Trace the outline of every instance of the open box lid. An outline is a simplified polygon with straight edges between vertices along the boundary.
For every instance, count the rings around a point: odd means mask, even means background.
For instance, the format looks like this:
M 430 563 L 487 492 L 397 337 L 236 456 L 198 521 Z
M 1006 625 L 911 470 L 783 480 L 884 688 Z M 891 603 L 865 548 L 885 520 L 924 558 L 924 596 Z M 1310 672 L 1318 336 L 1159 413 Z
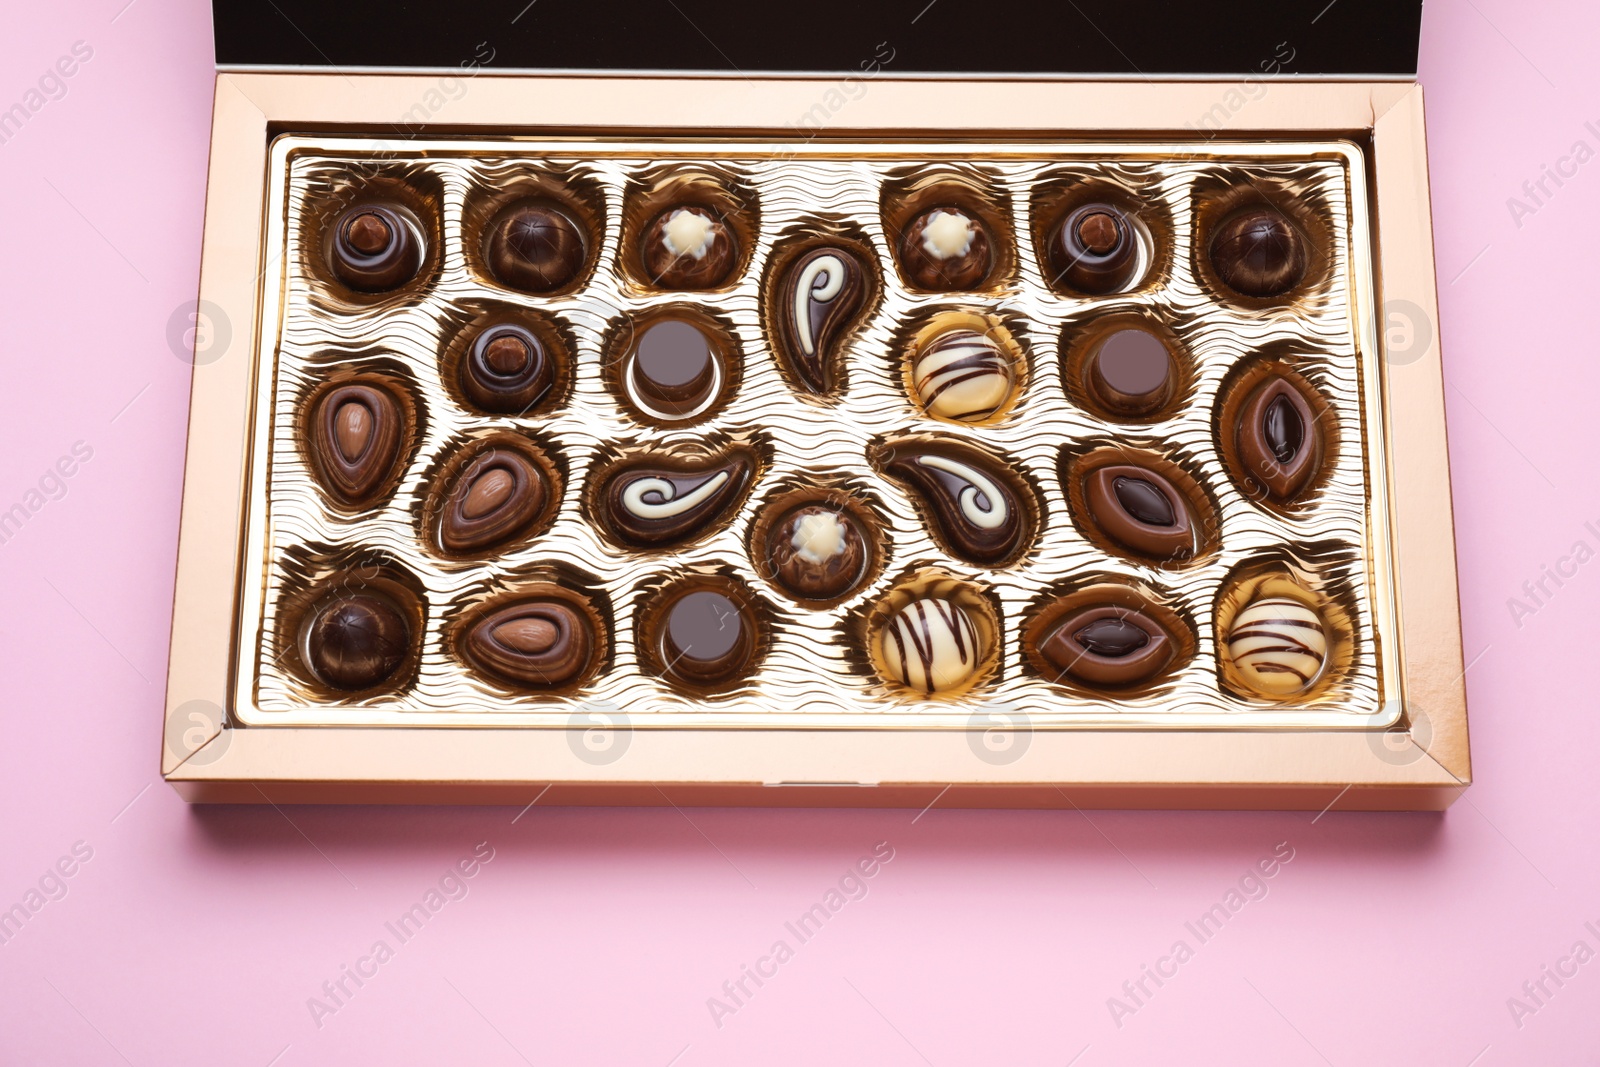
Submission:
M 462 4 L 399 0 L 213 0 L 217 64 L 221 69 L 303 68 L 354 72 L 440 70 L 689 73 L 737 77 L 760 74 L 1105 77 L 1110 78 L 1251 77 L 1415 79 L 1422 0 L 1168 0 L 1160 5 L 1117 0 L 1072 0 L 1052 6 L 1015 0 L 894 0 L 888 3 L 811 0 L 803 5 L 752 4 L 745 0 L 491 0 Z

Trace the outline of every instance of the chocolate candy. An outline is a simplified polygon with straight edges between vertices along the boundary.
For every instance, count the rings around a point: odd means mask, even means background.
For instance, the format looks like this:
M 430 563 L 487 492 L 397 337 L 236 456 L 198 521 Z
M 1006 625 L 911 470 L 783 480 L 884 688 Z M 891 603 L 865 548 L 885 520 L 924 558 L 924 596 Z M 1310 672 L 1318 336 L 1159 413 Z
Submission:
M 992 334 L 963 327 L 941 332 L 919 347 L 912 360 L 912 385 L 917 398 L 928 414 L 951 421 L 979 421 L 992 415 L 1010 400 L 1015 384 L 1015 372 L 1011 357 Z
M 311 422 L 308 445 L 313 467 L 323 485 L 340 503 L 354 508 L 371 504 L 392 474 L 401 451 L 403 415 L 389 391 L 366 384 L 350 384 L 328 391 L 319 402 Z
M 1031 522 L 1024 513 L 1020 491 L 1014 488 L 1013 476 L 1002 470 L 997 462 L 971 448 L 948 442 L 931 445 L 908 442 L 893 445 L 886 454 L 885 473 L 910 485 L 951 553 L 980 564 L 996 564 L 1018 553 L 1031 536 Z
M 1238 612 L 1233 619 L 1227 637 L 1228 656 L 1242 679 L 1255 690 L 1269 696 L 1289 695 L 1306 689 L 1322 670 L 1328 649 L 1325 626 L 1319 614 L 1302 601 L 1290 597 L 1268 595 L 1255 599 Z
M 966 684 L 977 671 L 982 654 L 977 628 L 967 610 L 952 600 L 935 597 L 923 597 L 911 601 L 889 618 L 884 625 L 880 639 L 881 658 L 890 679 L 910 689 L 929 694 L 948 691 Z
M 642 263 L 651 281 L 660 288 L 683 290 L 700 290 L 714 288 L 726 282 L 737 258 L 737 242 L 732 230 L 711 209 L 698 206 L 678 206 L 662 212 L 644 229 L 641 245 Z
M 1110 687 L 1130 686 L 1147 680 L 1166 667 L 1173 657 L 1173 642 L 1163 627 L 1147 614 L 1118 604 L 1101 604 L 1078 610 L 1054 627 L 1038 646 L 1039 655 L 1059 672 L 1093 686 Z
M 918 288 L 941 291 L 968 290 L 977 288 L 991 271 L 993 263 L 992 242 L 986 226 L 979 219 L 956 207 L 946 206 L 931 209 L 917 216 L 905 229 L 900 246 L 900 265 L 910 283 Z
M 1193 556 L 1197 547 L 1194 523 L 1185 497 L 1167 478 L 1147 468 L 1130 465 L 1112 465 L 1096 468 L 1087 475 L 1084 485 L 1086 506 L 1092 519 L 1103 533 L 1119 546 L 1137 554 L 1161 561 L 1183 560 Z
M 774 582 L 796 599 L 818 602 L 835 600 L 847 594 L 864 579 L 868 561 L 866 536 L 859 520 L 847 510 L 812 503 L 792 510 L 775 522 L 768 533 L 766 555 L 770 574 Z
M 758 647 L 758 622 L 745 594 L 730 583 L 709 580 L 703 583 L 692 579 L 668 591 L 656 608 L 656 654 L 661 674 L 669 680 L 691 688 L 707 690 L 723 686 L 744 677 L 753 665 Z
M 1174 373 L 1173 362 L 1166 346 L 1156 335 L 1142 328 L 1132 327 L 1115 330 L 1098 344 L 1089 362 L 1090 388 L 1096 399 L 1115 415 L 1130 417 L 1146 416 L 1160 410 L 1171 398 Z
M 327 251 L 330 266 L 336 278 L 351 289 L 371 293 L 394 289 L 414 278 L 422 262 L 420 226 L 408 210 L 398 204 L 384 201 L 369 201 L 347 208 L 333 224 Z
M 1210 257 L 1214 270 L 1222 282 L 1240 294 L 1260 298 L 1274 297 L 1291 290 L 1302 281 L 1307 267 L 1306 240 L 1290 220 L 1276 210 L 1268 208 L 1252 208 L 1238 212 L 1224 220 L 1217 228 L 1210 243 Z
M 552 293 L 566 288 L 578 278 L 586 260 L 586 243 L 582 229 L 565 211 L 550 203 L 535 200 L 519 202 L 501 212 L 486 230 L 485 257 L 489 269 L 500 282 L 512 288 L 535 293 Z
M 461 652 L 477 669 L 513 686 L 541 689 L 557 688 L 585 674 L 591 665 L 596 643 L 590 619 L 574 605 L 562 599 L 546 597 L 520 601 L 490 612 L 470 627 L 462 639 Z
M 598 495 L 602 528 L 624 542 L 643 547 L 662 547 L 691 540 L 708 531 L 742 499 L 755 467 L 751 456 L 735 450 L 724 457 L 698 462 L 659 460 L 647 456 L 620 464 L 607 476 Z
M 473 340 L 461 365 L 460 378 L 462 389 L 473 403 L 490 412 L 519 415 L 525 413 L 547 397 L 554 385 L 555 371 L 553 362 L 539 338 L 529 329 L 512 322 L 485 327 Z
M 374 688 L 390 679 L 406 657 L 410 646 L 410 628 L 403 612 L 387 597 L 370 592 L 338 595 L 314 607 L 303 622 L 300 635 L 301 659 L 317 680 L 338 690 L 357 691 Z
M 822 394 L 832 391 L 843 340 L 858 319 L 866 298 L 866 271 L 854 253 L 838 247 L 821 247 L 806 253 L 788 266 L 777 288 L 775 313 L 779 326 L 779 350 L 802 385 L 812 392 Z
M 1108 203 L 1091 203 L 1079 207 L 1066 215 L 1056 229 L 1050 240 L 1049 255 L 1058 279 L 1074 290 L 1097 295 L 1120 291 L 1131 281 L 1138 264 L 1137 237 L 1132 223 L 1121 209 Z
M 523 532 L 542 511 L 549 493 L 544 472 L 522 453 L 507 447 L 492 447 L 475 456 L 458 475 L 446 498 L 439 526 L 439 540 L 444 550 L 452 552 L 478 552 L 509 540 Z
M 637 335 L 623 362 L 621 373 L 622 387 L 628 399 L 646 415 L 669 421 L 678 421 L 698 417 L 718 402 L 725 379 L 723 347 L 694 322 L 668 317 L 649 322 Z
M 1236 440 L 1238 455 L 1247 475 L 1264 487 L 1270 499 L 1280 503 L 1289 501 L 1302 491 L 1317 471 L 1322 451 L 1322 436 L 1319 423 L 1301 390 L 1285 377 L 1274 376 L 1255 389 L 1240 411 Z

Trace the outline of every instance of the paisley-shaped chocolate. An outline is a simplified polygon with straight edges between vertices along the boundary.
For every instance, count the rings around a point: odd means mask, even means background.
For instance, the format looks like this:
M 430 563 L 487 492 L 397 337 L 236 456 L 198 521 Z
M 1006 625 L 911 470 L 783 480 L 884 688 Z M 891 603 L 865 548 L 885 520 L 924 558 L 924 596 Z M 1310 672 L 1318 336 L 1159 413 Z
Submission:
M 832 391 L 841 341 L 857 321 L 866 299 L 866 272 L 855 254 L 843 248 L 827 246 L 805 253 L 787 267 L 777 287 L 775 315 L 779 323 L 780 351 L 801 384 L 813 393 L 824 394 Z
M 1267 696 L 1286 696 L 1303 690 L 1320 674 L 1328 654 L 1327 628 L 1318 612 L 1301 600 L 1286 596 L 1265 595 L 1251 601 L 1233 617 L 1227 636 L 1227 654 L 1240 676 L 1255 690 Z
M 759 649 L 759 623 L 748 594 L 737 585 L 723 581 L 690 579 L 666 591 L 658 602 L 650 608 L 656 647 L 651 650 L 660 673 L 675 683 L 702 690 L 717 689 L 748 675 Z
M 724 456 L 697 463 L 664 461 L 645 456 L 618 465 L 606 477 L 597 498 L 601 528 L 623 542 L 643 547 L 660 547 L 689 541 L 701 535 L 728 514 L 744 496 L 754 469 L 753 457 L 736 449 Z
M 542 511 L 549 493 L 545 473 L 521 452 L 505 447 L 492 447 L 475 456 L 461 471 L 447 494 L 439 524 L 439 539 L 442 547 L 449 552 L 477 552 L 506 541 L 521 533 Z
M 1137 237 L 1131 221 L 1121 209 L 1109 203 L 1089 203 L 1081 206 L 1067 214 L 1055 231 L 1048 246 L 1051 263 L 1058 279 L 1074 290 L 1097 295 L 1118 291 L 1129 283 L 1138 264 Z
M 1174 643 L 1161 624 L 1145 613 L 1117 604 L 1102 604 L 1076 611 L 1053 627 L 1038 643 L 1038 652 L 1045 661 L 1062 673 L 1090 685 L 1110 687 L 1134 685 L 1152 677 L 1169 665 L 1174 653 Z
M 943 291 L 976 289 L 986 278 L 993 267 L 993 244 L 988 229 L 980 219 L 956 206 L 931 208 L 914 218 L 904 230 L 900 247 L 900 265 L 908 281 L 920 289 Z
M 335 276 L 351 289 L 363 292 L 379 292 L 397 288 L 415 276 L 422 262 L 422 247 L 417 233 L 419 228 L 410 212 L 399 204 L 383 201 L 369 201 L 347 208 L 334 222 L 327 245 L 329 264 Z
M 1194 521 L 1185 497 L 1167 478 L 1147 468 L 1129 465 L 1112 465 L 1097 468 L 1089 473 L 1084 482 L 1085 503 L 1091 518 L 1102 532 L 1119 546 L 1139 555 L 1162 561 L 1187 559 L 1194 555 L 1197 545 Z
M 1031 518 L 1025 513 L 1023 499 L 1011 475 L 994 460 L 974 449 L 948 442 L 933 445 L 905 442 L 892 445 L 886 453 L 885 473 L 909 485 L 917 495 L 949 550 L 961 557 L 980 564 L 996 564 L 1017 554 L 1032 537 Z
M 331 389 L 319 401 L 308 433 L 308 448 L 314 468 L 325 488 L 343 505 L 358 507 L 370 504 L 392 474 L 401 450 L 403 414 L 396 400 L 387 390 L 367 384 L 350 384 Z
M 410 629 L 404 613 L 386 596 L 366 592 L 339 594 L 314 607 L 303 621 L 299 637 L 302 661 L 318 680 L 335 689 L 357 691 L 373 688 L 390 679 L 404 660 L 410 646 Z
M 641 257 L 647 274 L 654 284 L 664 289 L 699 290 L 717 287 L 727 280 L 738 256 L 736 239 L 731 228 L 711 209 L 685 204 L 663 211 L 645 227 L 641 245 Z
M 461 652 L 477 669 L 513 686 L 542 689 L 559 687 L 583 675 L 590 667 L 597 643 L 589 617 L 573 604 L 555 597 L 542 597 L 519 601 L 492 611 L 471 625 L 462 639 Z
M 549 394 L 554 384 L 554 365 L 544 345 L 532 331 L 515 323 L 502 323 L 484 328 L 473 340 L 461 365 L 460 379 L 463 390 L 472 401 L 484 410 L 508 414 L 523 414 L 536 405 Z
M 1303 393 L 1288 379 L 1276 375 L 1260 385 L 1240 410 L 1236 441 L 1238 454 L 1246 475 L 1262 485 L 1271 499 L 1284 503 L 1296 496 L 1315 475 L 1323 453 L 1321 432 L 1317 418 Z

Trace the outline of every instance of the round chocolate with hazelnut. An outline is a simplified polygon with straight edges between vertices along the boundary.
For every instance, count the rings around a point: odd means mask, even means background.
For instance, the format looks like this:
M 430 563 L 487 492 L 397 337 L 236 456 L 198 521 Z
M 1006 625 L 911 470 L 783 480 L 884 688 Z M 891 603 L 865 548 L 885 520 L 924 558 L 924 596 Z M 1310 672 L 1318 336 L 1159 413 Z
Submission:
M 1210 243 L 1211 262 L 1220 280 L 1235 291 L 1249 297 L 1266 298 L 1282 295 L 1301 283 L 1307 267 L 1307 251 L 1305 238 L 1286 216 L 1272 208 L 1250 208 L 1228 217 L 1217 228 Z
M 978 218 L 956 207 L 946 206 L 933 208 L 917 216 L 905 229 L 900 246 L 900 265 L 908 280 L 918 288 L 940 291 L 968 290 L 978 288 L 993 268 L 992 240 L 985 224 Z
M 362 292 L 380 292 L 397 288 L 415 276 L 422 262 L 422 250 L 414 220 L 405 208 L 391 202 L 369 201 L 349 207 L 335 220 L 328 245 L 329 264 L 335 276 L 349 288 Z
M 502 323 L 487 327 L 474 338 L 461 365 L 460 378 L 462 389 L 475 404 L 487 411 L 516 415 L 525 413 L 548 395 L 554 383 L 554 365 L 540 339 L 529 329 L 513 323 Z
M 810 504 L 793 509 L 773 524 L 767 535 L 766 554 L 772 580 L 787 593 L 800 600 L 822 602 L 842 597 L 859 584 L 869 563 L 866 537 L 859 520 L 848 511 L 820 504 Z
M 405 659 L 410 643 L 410 628 L 402 611 L 386 597 L 368 592 L 338 595 L 313 608 L 301 626 L 301 653 L 304 664 L 319 681 L 338 690 L 357 691 L 373 688 L 389 679 Z
M 539 201 L 522 201 L 507 208 L 491 222 L 486 234 L 485 257 L 490 270 L 499 281 L 513 288 L 536 293 L 550 293 L 566 288 L 577 278 L 584 265 L 586 254 L 584 235 L 579 225 L 566 213 L 554 205 Z
M 1083 205 L 1067 214 L 1060 223 L 1049 245 L 1051 261 L 1059 279 L 1072 289 L 1095 295 L 1111 293 L 1122 289 L 1131 281 L 1138 264 L 1137 237 L 1132 223 L 1121 209 L 1111 204 L 1098 202 Z
M 715 288 L 727 280 L 737 258 L 737 243 L 731 228 L 711 209 L 693 205 L 675 206 L 662 212 L 645 227 L 641 245 L 641 255 L 646 272 L 653 284 L 664 289 L 695 290 Z

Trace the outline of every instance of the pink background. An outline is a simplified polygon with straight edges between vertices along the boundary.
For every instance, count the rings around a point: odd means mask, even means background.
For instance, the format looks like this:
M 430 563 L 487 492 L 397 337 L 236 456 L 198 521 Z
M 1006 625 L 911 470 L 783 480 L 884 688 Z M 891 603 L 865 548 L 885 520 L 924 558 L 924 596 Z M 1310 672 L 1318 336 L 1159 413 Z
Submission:
M 1600 16 L 1577 0 L 1531 9 L 1512 0 L 1436 0 L 1428 5 L 1423 46 L 1466 647 L 1477 785 L 1448 815 L 817 811 L 459 809 L 189 809 L 159 779 L 156 766 L 185 431 L 188 367 L 168 349 L 168 316 L 196 294 L 212 77 L 208 8 L 198 0 L 99 0 L 14 11 L 0 40 L 2 109 L 81 39 L 94 54 L 0 151 L 6 314 L 1 316 L 0 511 L 20 501 L 79 440 L 94 453 L 0 550 L 0 654 L 5 664 L 0 909 L 21 900 L 76 843 L 93 854 L 0 953 L 0 1062 L 141 1065 L 399 1063 L 1016 1063 L 1593 1064 L 1600 1053 L 1600 962 L 1591 961 L 1518 1021 L 1506 1002 L 1583 940 L 1600 951 L 1600 862 L 1595 847 L 1600 711 L 1582 668 L 1600 631 L 1600 563 L 1587 562 L 1533 615 L 1514 620 L 1507 602 L 1581 541 L 1600 549 L 1600 483 L 1594 472 L 1595 248 L 1600 246 L 1600 162 L 1589 162 L 1519 225 L 1506 203 L 1581 140 L 1600 149 L 1600 69 L 1592 61 Z M 718 1027 L 706 1002 L 759 957 L 861 857 L 886 840 L 895 855 L 824 928 Z M 466 888 L 319 1026 L 306 1002 L 390 933 L 384 929 L 485 840 L 494 853 Z M 1207 944 L 1185 929 L 1283 841 L 1295 857 Z M 1106 1002 L 1183 939 L 1196 951 L 1134 1013 L 1115 1020 Z

